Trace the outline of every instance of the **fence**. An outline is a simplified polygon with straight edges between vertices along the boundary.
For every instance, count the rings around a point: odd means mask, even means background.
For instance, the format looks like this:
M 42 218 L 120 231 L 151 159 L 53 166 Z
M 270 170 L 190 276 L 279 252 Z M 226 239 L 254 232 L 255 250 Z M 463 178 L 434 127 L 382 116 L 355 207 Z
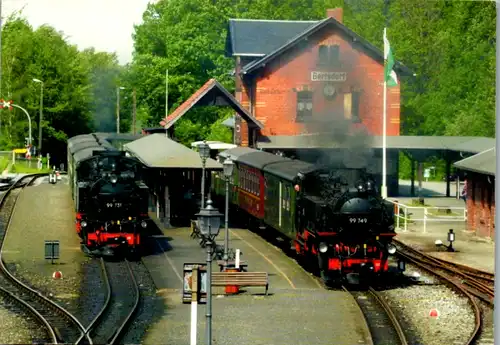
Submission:
M 428 222 L 439 222 L 443 223 L 448 222 L 466 222 L 467 218 L 467 209 L 463 207 L 433 206 L 411 206 L 400 203 L 396 200 L 385 199 L 393 204 L 394 204 L 394 209 L 396 220 L 396 228 L 401 230 L 401 223 L 403 223 L 403 230 L 404 232 L 408 231 L 408 224 L 414 222 L 419 221 L 423 222 L 423 232 L 426 233 Z

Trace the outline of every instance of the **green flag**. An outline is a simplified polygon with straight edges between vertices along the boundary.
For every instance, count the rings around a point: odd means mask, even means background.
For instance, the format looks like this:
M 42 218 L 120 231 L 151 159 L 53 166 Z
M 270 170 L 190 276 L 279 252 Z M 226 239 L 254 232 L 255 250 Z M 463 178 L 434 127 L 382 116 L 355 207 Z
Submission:
M 398 86 L 398 81 L 396 73 L 393 69 L 395 63 L 390 44 L 387 38 L 386 32 L 386 28 L 384 28 L 384 33 L 383 37 L 384 43 L 384 59 L 385 63 L 384 74 L 384 80 L 387 84 L 388 87 Z

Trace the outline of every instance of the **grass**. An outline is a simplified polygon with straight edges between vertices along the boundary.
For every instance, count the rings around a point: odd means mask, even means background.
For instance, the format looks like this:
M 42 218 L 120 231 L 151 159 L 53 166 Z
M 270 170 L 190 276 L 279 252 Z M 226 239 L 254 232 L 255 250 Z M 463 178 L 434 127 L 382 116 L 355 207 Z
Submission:
M 31 166 L 26 162 L 20 162 L 11 166 L 9 173 L 47 173 L 51 171 L 51 169 L 44 168 L 40 170 L 40 169 L 37 168 L 37 163 L 38 162 L 35 161 L 31 162 Z

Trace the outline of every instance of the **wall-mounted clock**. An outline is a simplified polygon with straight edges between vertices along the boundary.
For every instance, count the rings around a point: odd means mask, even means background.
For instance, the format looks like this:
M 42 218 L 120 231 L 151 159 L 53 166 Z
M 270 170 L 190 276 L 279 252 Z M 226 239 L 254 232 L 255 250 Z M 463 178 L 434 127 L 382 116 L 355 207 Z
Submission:
M 335 97 L 337 93 L 337 92 L 336 88 L 332 85 L 330 84 L 326 84 L 323 89 L 323 93 L 325 97 L 331 99 Z

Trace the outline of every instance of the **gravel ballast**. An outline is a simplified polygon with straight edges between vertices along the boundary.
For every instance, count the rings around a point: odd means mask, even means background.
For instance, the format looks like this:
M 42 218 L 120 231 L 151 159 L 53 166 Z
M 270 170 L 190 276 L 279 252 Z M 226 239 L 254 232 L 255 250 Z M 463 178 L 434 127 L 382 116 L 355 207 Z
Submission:
M 438 279 L 408 263 L 405 275 L 418 277 L 414 285 L 382 291 L 380 292 L 391 306 L 405 330 L 410 344 L 436 345 L 465 343 L 474 329 L 474 314 L 466 296 L 461 295 L 446 285 L 442 284 Z M 430 317 L 430 311 L 435 308 L 438 312 L 438 317 Z
M 33 316 L 30 316 L 26 313 L 19 313 L 17 304 L 0 296 L 0 338 L 2 344 L 29 344 L 38 341 L 43 340 L 47 338 L 44 328 L 37 323 Z

